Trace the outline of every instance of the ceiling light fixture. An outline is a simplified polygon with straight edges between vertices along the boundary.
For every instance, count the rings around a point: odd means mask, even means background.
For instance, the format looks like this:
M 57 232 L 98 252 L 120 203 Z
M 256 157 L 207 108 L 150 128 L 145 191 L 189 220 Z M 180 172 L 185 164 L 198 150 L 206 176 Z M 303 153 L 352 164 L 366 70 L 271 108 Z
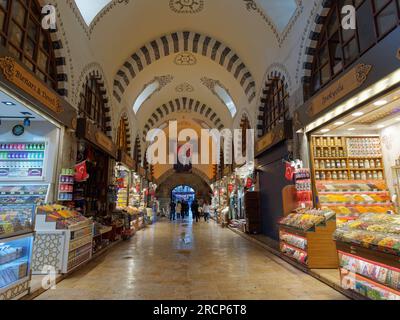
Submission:
M 377 127 L 378 129 L 382 129 L 386 127 L 383 125 L 378 125 Z
M 8 101 L 4 101 L 2 102 L 4 105 L 11 106 L 15 106 L 16 104 L 12 102 Z
M 379 100 L 375 102 L 374 105 L 375 106 L 379 106 L 377 107 L 382 106 L 383 106 L 387 104 L 389 102 L 386 100 Z
M 340 121 L 335 123 L 334 124 L 334 125 L 339 126 L 343 125 L 346 123 L 342 121 Z
M 321 133 L 326 133 L 330 131 L 330 129 L 323 129 L 322 128 Z
M 359 117 L 365 114 L 363 113 L 365 112 L 356 112 L 351 115 L 354 117 Z
M 355 128 L 349 128 L 348 131 L 355 131 Z

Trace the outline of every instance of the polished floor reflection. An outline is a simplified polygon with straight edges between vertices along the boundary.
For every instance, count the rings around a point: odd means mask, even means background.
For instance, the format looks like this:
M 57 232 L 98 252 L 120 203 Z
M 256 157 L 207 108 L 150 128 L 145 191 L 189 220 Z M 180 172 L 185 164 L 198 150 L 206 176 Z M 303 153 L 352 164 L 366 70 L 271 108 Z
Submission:
M 37 299 L 213 299 L 346 299 L 342 295 L 315 279 L 294 268 L 282 260 L 268 253 L 263 249 L 227 229 L 223 229 L 212 222 L 193 225 L 189 222 L 181 222 L 171 223 L 164 220 L 137 233 L 132 240 L 122 243 L 103 256 L 92 262 L 57 285 L 56 289 L 43 294 Z

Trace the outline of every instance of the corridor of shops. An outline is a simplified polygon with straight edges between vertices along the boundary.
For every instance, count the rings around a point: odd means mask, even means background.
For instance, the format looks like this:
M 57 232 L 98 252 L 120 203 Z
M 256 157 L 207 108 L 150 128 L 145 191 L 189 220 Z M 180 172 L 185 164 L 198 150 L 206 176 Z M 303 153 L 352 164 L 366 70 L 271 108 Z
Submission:
M 400 0 L 48 0 L 0 0 L 0 300 L 67 299 L 310 299 L 400 300 L 400 15 Z
M 166 219 L 141 232 L 129 241 L 122 243 L 103 256 L 93 261 L 58 284 L 55 290 L 50 290 L 36 298 L 56 300 L 71 299 L 85 300 L 108 299 L 145 300 L 208 299 L 227 300 L 250 299 L 320 299 L 324 300 L 345 299 L 342 295 L 312 277 L 307 275 L 232 232 L 213 223 L 207 224 L 196 224 L 186 223 L 170 224 Z

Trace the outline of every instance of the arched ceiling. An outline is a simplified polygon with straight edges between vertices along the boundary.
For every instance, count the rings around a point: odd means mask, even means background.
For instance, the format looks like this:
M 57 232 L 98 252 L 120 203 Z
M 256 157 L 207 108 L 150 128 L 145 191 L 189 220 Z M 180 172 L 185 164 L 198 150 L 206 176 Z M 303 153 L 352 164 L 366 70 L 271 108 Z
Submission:
M 79 20 L 97 62 L 101 64 L 109 82 L 109 87 L 115 89 L 110 93 L 123 107 L 132 108 L 134 103 L 145 87 L 157 77 L 167 76 L 169 80 L 143 103 L 136 115 L 138 123 L 144 124 L 163 103 L 177 98 L 186 97 L 213 107 L 213 111 L 220 117 L 222 122 L 228 126 L 233 124 L 232 114 L 221 99 L 210 86 L 217 83 L 227 90 L 237 108 L 236 116 L 241 115 L 241 110 L 255 107 L 266 69 L 276 59 L 281 46 L 303 9 L 303 0 L 123 0 L 91 0 L 90 7 L 86 0 L 66 0 Z

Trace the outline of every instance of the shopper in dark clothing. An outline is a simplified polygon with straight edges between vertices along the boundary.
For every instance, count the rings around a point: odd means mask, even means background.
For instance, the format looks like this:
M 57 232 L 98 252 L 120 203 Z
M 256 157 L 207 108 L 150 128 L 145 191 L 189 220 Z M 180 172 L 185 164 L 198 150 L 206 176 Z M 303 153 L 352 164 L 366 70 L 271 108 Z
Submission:
M 176 219 L 175 214 L 176 203 L 172 200 L 170 204 L 170 219 L 171 221 Z
M 196 222 L 199 222 L 200 220 L 199 209 L 199 205 L 196 199 L 192 204 L 191 208 L 194 219 L 195 217 Z
M 187 215 L 188 209 L 188 205 L 186 201 L 183 201 L 182 204 L 182 218 L 184 219 Z

